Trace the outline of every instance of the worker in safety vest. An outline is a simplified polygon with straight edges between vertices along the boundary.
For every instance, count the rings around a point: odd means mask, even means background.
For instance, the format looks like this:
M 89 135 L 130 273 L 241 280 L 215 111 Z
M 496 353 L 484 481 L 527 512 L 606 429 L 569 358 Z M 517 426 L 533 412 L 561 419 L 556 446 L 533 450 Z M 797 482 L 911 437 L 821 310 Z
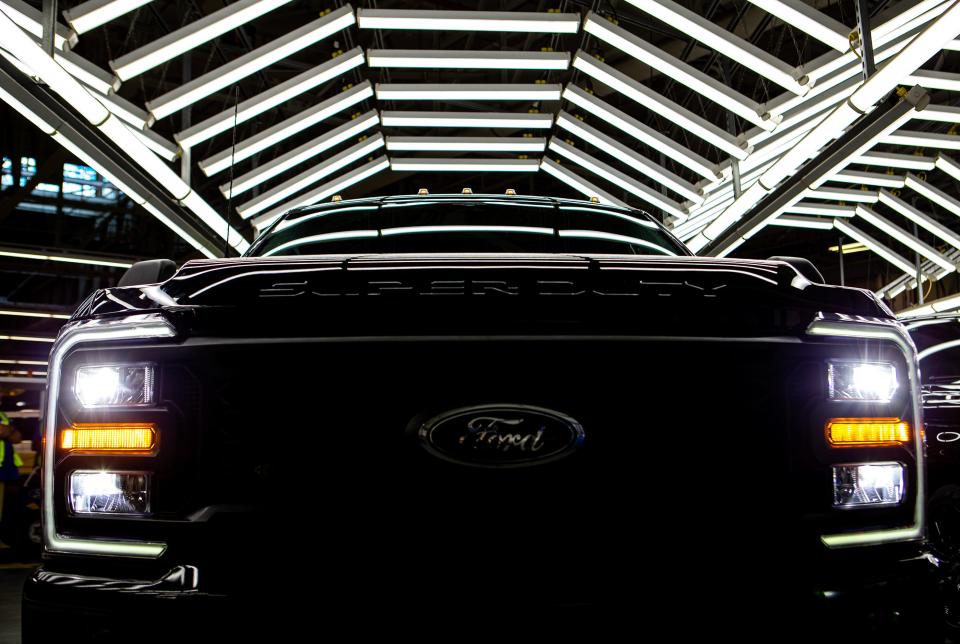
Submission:
M 11 422 L 7 415 L 0 411 L 0 522 L 3 518 L 3 507 L 8 485 L 18 483 L 20 476 L 19 468 L 24 464 L 14 448 L 14 444 L 20 442 L 22 438 L 20 433 Z M 9 487 L 15 488 L 15 484 Z

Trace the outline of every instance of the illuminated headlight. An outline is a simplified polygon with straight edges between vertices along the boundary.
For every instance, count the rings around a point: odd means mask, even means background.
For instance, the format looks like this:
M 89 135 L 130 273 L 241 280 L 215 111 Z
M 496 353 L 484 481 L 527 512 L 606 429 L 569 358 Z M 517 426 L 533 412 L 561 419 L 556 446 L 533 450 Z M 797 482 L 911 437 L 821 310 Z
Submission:
M 114 365 L 110 366 L 83 366 L 76 369 L 75 396 L 85 408 L 143 406 L 155 403 L 154 377 L 154 367 L 149 365 Z
M 886 363 L 830 362 L 828 369 L 829 399 L 840 401 L 889 402 L 898 388 L 897 375 L 894 364 Z
M 904 489 L 904 478 L 903 465 L 896 463 L 872 463 L 862 464 L 837 465 L 833 467 L 834 495 L 833 507 L 859 507 L 897 505 L 902 501 Z
M 142 515 L 149 513 L 149 473 L 143 472 L 79 471 L 75 471 L 70 475 L 69 496 L 72 512 L 79 514 L 119 514 Z

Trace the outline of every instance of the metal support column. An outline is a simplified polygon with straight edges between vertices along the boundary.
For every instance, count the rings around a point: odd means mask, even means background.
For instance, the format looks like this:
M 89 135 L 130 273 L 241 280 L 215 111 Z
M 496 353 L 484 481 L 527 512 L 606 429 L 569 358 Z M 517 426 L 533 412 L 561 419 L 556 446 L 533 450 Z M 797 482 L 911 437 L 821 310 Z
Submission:
M 42 34 L 41 43 L 43 51 L 53 58 L 55 43 L 55 37 L 56 19 L 58 4 L 57 0 L 43 0 L 42 5 Z
M 863 70 L 864 80 L 870 77 L 875 71 L 875 65 L 872 39 L 869 22 L 870 18 L 869 11 L 866 0 L 855 0 L 861 56 L 863 65 Z
M 845 287 L 845 276 L 843 250 L 843 242 L 844 238 L 841 236 L 838 240 L 839 269 L 840 273 L 840 285 Z
M 924 303 L 924 299 L 922 279 L 921 260 L 919 253 L 915 253 L 915 262 L 916 272 L 917 288 L 918 304 L 921 305 Z M 919 235 L 917 223 L 914 222 L 913 227 L 914 237 L 919 239 Z

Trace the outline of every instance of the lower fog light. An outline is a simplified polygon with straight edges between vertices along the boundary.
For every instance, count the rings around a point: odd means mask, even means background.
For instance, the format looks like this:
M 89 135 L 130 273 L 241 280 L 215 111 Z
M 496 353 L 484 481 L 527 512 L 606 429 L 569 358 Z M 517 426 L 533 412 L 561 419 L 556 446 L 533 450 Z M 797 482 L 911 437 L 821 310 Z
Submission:
M 902 501 L 904 489 L 904 467 L 898 463 L 870 463 L 863 464 L 833 465 L 834 507 L 870 507 L 896 505 Z
M 73 512 L 79 514 L 111 514 L 144 515 L 149 512 L 149 473 L 143 472 L 79 471 L 75 471 L 70 476 L 70 504 Z

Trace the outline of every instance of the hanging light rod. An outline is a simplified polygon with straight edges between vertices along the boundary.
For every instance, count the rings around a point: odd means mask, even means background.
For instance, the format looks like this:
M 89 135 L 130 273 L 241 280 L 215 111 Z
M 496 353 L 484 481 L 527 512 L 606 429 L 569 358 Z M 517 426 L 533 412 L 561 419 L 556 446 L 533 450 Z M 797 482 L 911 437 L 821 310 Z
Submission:
M 386 147 L 388 151 L 440 151 L 481 152 L 543 152 L 546 146 L 546 140 L 541 137 L 460 137 L 396 136 L 388 136 L 386 140 Z
M 477 31 L 575 34 L 579 30 L 580 16 L 574 13 L 504 12 L 482 11 L 458 11 L 403 9 L 374 9 L 361 7 L 356 11 L 359 29 L 403 29 L 417 31 L 431 30 L 450 31 Z
M 382 111 L 381 116 L 381 124 L 386 127 L 450 127 L 473 128 L 534 129 L 550 129 L 553 124 L 553 115 L 548 113 L 492 113 L 470 112 L 427 112 L 405 111 Z
M 719 53 L 736 61 L 745 67 L 796 94 L 801 95 L 809 91 L 809 79 L 800 68 L 792 67 L 751 43 L 718 26 L 711 21 L 671 0 L 626 0 L 629 4 L 669 25 L 678 31 L 705 44 Z
M 559 101 L 561 86 L 557 84 L 383 84 L 377 83 L 376 88 L 377 100 L 428 100 L 451 101 L 490 100 L 497 101 Z
M 539 168 L 539 163 L 537 159 L 500 159 L 478 158 L 438 158 L 390 157 L 390 166 L 393 171 L 423 172 L 428 171 L 455 172 L 536 172 Z
M 356 161 L 371 154 L 384 146 L 384 137 L 378 133 L 374 136 L 360 142 L 341 152 L 326 159 L 319 164 L 297 175 L 244 203 L 237 207 L 237 211 L 245 220 L 253 216 L 303 190 Z
M 191 50 L 207 42 L 279 7 L 292 0 L 239 0 L 135 50 L 110 61 L 110 67 L 121 80 L 128 80 Z
M 779 121 L 772 118 L 760 104 L 732 89 L 727 85 L 695 68 L 616 25 L 595 13 L 589 12 L 584 23 L 584 31 L 617 48 L 654 69 L 698 93 L 751 123 L 766 130 L 772 130 L 776 128 Z
M 372 49 L 367 51 L 367 59 L 369 67 L 386 68 L 450 69 L 495 69 L 544 70 L 566 70 L 570 63 L 569 53 L 559 52 L 486 51 L 413 50 L 398 50 Z
M 376 111 L 371 110 L 284 154 L 268 162 L 262 164 L 235 179 L 232 183 L 233 196 L 243 193 L 296 166 L 343 142 L 358 136 L 363 132 L 380 122 Z M 231 184 L 227 182 L 218 187 L 226 199 L 230 193 Z
M 540 161 L 540 168 L 547 173 L 589 198 L 596 197 L 600 204 L 622 207 L 621 208 L 632 209 L 629 205 L 589 182 L 558 162 L 545 157 Z
M 145 104 L 155 120 L 162 119 L 251 75 L 354 24 L 354 15 L 351 7 L 347 5 L 330 13 L 225 64 L 172 90 Z
M 314 125 L 322 122 L 334 115 L 370 97 L 372 92 L 369 82 L 365 82 L 292 116 L 236 144 L 235 148 L 229 147 L 200 162 L 199 166 L 206 176 L 211 176 L 274 145 Z
M 340 56 L 308 70 L 242 102 L 236 108 L 236 116 L 233 108 L 227 109 L 174 135 L 175 139 L 185 148 L 194 146 L 232 128 L 235 121 L 240 124 L 276 107 L 293 98 L 334 79 L 363 64 L 363 53 L 359 46 Z M 370 83 L 366 80 L 343 93 L 341 97 L 363 95 L 356 102 L 373 95 Z
M 387 157 L 381 156 L 322 185 L 253 219 L 252 224 L 260 231 L 271 224 L 286 212 L 291 209 L 314 204 L 326 198 L 339 193 L 345 189 L 390 167 Z
M 150 0 L 89 0 L 63 12 L 64 18 L 75 34 L 83 34 L 147 4 Z

